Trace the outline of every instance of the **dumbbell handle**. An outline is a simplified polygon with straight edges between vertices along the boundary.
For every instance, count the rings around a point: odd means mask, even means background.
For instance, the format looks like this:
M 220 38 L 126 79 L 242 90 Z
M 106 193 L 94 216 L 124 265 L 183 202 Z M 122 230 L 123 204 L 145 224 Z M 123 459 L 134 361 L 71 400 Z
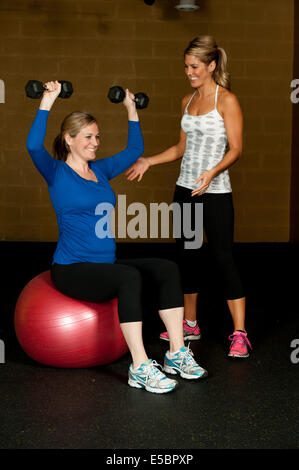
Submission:
M 57 96 L 61 97 L 65 97 L 60 95 L 64 94 L 63 93 L 63 88 L 62 88 L 64 83 L 69 83 L 71 86 L 70 82 L 68 82 L 64 80 L 58 80 L 58 82 L 62 85 L 60 94 Z M 44 84 L 43 86 L 44 90 L 47 91 L 49 90 L 47 88 Z M 72 94 L 72 91 L 69 93 Z

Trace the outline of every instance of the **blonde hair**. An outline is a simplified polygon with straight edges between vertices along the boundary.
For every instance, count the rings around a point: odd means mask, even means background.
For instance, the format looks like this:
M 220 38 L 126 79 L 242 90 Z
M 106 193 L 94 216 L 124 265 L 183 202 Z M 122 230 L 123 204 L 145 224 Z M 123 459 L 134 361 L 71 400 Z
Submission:
M 215 39 L 211 36 L 200 36 L 193 39 L 185 50 L 183 55 L 190 55 L 198 57 L 200 61 L 208 65 L 213 61 L 215 61 L 216 67 L 212 75 L 213 78 L 216 83 L 229 90 L 230 90 L 230 76 L 227 70 L 227 61 L 228 63 L 227 55 L 223 48 L 217 46 Z
M 69 147 L 65 140 L 65 135 L 68 133 L 71 137 L 75 137 L 79 133 L 81 129 L 93 123 L 97 122 L 95 118 L 87 112 L 83 111 L 77 111 L 73 112 L 65 117 L 61 125 L 60 133 L 55 139 L 53 143 L 53 152 L 54 158 L 60 160 L 65 161 L 70 151 Z

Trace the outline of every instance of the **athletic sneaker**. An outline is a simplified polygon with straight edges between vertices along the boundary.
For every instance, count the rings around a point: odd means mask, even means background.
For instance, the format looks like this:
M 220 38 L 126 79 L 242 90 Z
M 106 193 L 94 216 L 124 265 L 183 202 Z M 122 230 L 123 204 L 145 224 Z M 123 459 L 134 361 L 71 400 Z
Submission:
M 193 357 L 193 353 L 190 349 L 188 345 L 188 347 L 183 346 L 171 359 L 167 350 L 164 361 L 164 372 L 172 374 L 179 374 L 182 378 L 189 379 L 200 379 L 205 377 L 209 374 L 205 369 L 201 368 L 196 362 Z
M 167 378 L 156 366 L 162 367 L 155 361 L 150 359 L 145 363 L 141 364 L 139 368 L 134 370 L 131 363 L 129 369 L 129 373 L 128 384 L 132 387 L 139 388 L 143 388 L 150 392 L 159 394 L 166 393 L 173 391 L 178 385 L 178 381 Z
M 201 336 L 200 330 L 198 324 L 194 327 L 190 327 L 185 319 L 183 322 L 183 328 L 184 340 L 198 340 L 202 337 Z M 160 339 L 167 341 L 169 341 L 169 336 L 167 331 L 160 334 Z
M 252 347 L 247 337 L 247 333 L 238 330 L 228 337 L 231 342 L 230 349 L 228 355 L 229 357 L 238 358 L 245 358 L 249 357 L 248 346 L 252 349 Z

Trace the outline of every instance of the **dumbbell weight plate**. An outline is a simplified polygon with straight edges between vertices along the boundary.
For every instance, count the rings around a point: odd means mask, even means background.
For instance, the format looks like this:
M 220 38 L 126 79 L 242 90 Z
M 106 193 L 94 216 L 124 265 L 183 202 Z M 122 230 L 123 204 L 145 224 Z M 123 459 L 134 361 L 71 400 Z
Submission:
M 68 98 L 72 95 L 73 91 L 73 87 L 71 82 L 62 80 L 60 81 L 59 79 L 59 83 L 61 83 L 62 87 L 61 86 L 61 91 L 59 95 L 60 98 Z
M 29 80 L 25 87 L 25 89 L 27 97 L 34 99 L 37 99 L 41 97 L 44 91 L 43 83 L 35 80 Z
M 137 93 L 135 94 L 135 98 L 134 100 L 136 104 L 136 108 L 138 109 L 142 109 L 147 107 L 149 102 L 149 99 L 147 95 L 143 93 Z
M 108 96 L 109 100 L 113 103 L 119 103 L 123 101 L 125 97 L 125 93 L 123 89 L 121 87 L 117 86 L 114 86 L 109 89 Z

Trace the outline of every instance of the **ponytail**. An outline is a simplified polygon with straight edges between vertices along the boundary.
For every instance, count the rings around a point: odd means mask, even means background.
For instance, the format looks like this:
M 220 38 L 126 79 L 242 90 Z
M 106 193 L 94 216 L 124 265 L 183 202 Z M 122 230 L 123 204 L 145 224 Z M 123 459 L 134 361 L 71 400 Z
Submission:
M 55 159 L 59 160 L 66 161 L 68 153 L 69 153 L 69 148 L 61 134 L 59 134 L 55 139 L 53 143 L 53 154 Z
M 219 47 L 217 47 L 218 53 L 218 59 L 216 62 L 216 67 L 213 73 L 213 77 L 216 83 L 225 88 L 229 90 L 230 90 L 230 75 L 227 70 L 227 61 L 228 63 L 227 55 L 224 49 Z

